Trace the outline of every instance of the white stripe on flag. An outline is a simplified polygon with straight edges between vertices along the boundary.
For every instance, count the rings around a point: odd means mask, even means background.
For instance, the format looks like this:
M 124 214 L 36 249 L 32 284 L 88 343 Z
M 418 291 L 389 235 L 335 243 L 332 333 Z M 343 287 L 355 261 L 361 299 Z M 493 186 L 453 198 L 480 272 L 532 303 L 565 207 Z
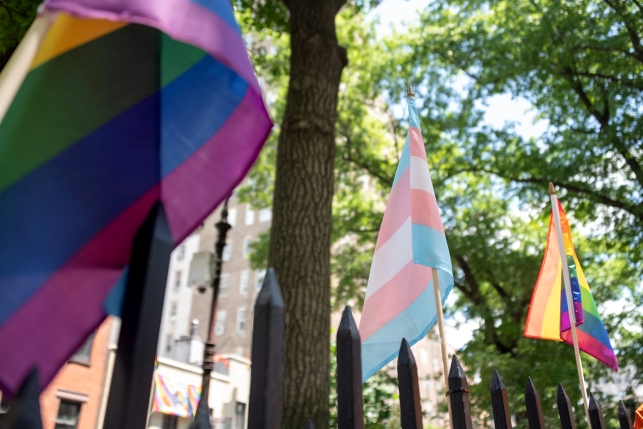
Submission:
M 413 259 L 412 244 L 412 231 L 411 218 L 410 216 L 399 229 L 398 229 L 388 241 L 378 249 L 373 258 L 365 299 L 367 299 L 381 287 L 390 280 Z
M 435 196 L 435 193 L 433 188 L 429 170 L 426 161 L 416 156 L 410 156 L 410 181 L 411 189 L 418 189 L 426 191 Z

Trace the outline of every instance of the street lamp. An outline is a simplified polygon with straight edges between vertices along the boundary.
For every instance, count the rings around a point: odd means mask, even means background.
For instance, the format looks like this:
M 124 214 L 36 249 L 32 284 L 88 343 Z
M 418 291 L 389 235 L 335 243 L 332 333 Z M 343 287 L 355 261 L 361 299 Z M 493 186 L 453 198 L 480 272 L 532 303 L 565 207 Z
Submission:
M 211 374 L 214 364 L 213 358 L 215 353 L 215 345 L 214 340 L 215 334 L 216 312 L 219 290 L 221 273 L 223 252 L 226 242 L 226 237 L 231 225 L 227 222 L 229 197 L 224 202 L 221 216 L 221 220 L 214 225 L 218 231 L 218 237 L 215 247 L 215 254 L 214 271 L 212 279 L 212 288 L 213 290 L 209 320 L 207 340 L 205 344 L 202 368 L 203 370 L 201 397 L 193 422 L 189 429 L 196 429 L 211 428 L 209 417 L 209 395 Z

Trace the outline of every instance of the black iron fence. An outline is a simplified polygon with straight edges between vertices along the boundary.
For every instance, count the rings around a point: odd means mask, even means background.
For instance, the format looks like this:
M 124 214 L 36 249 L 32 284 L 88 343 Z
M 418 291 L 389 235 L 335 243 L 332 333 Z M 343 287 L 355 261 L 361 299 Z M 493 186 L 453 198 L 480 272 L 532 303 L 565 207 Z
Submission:
M 256 300 L 253 332 L 251 381 L 249 405 L 248 429 L 280 429 L 281 425 L 284 348 L 285 310 L 284 303 L 276 277 L 272 270 L 268 270 L 260 293 Z M 364 420 L 361 371 L 361 347 L 359 333 L 350 309 L 346 306 L 337 333 L 337 429 L 364 429 Z M 402 429 L 423 429 L 421 401 L 416 361 L 407 341 L 402 339 L 397 365 L 401 422 Z M 2 429 L 42 429 L 38 397 L 37 373 L 35 369 L 26 380 L 19 394 L 13 399 L 8 414 L 1 425 Z M 451 402 L 452 416 L 452 429 L 472 429 L 473 425 L 467 377 L 458 359 L 454 354 L 448 376 L 447 399 Z M 495 429 L 512 429 L 511 412 L 506 388 L 498 372 L 494 371 L 490 389 L 492 413 Z M 526 415 L 530 429 L 545 429 L 540 397 L 530 377 L 526 384 L 525 397 Z M 557 405 L 562 429 L 575 429 L 575 422 L 571 404 L 563 386 L 558 384 Z M 591 429 L 605 429 L 606 425 L 600 405 L 590 392 L 590 410 Z M 199 406 L 191 429 L 211 429 L 208 410 L 204 403 Z M 632 429 L 632 421 L 628 410 L 620 400 L 618 416 L 621 429 Z M 126 419 L 108 426 L 106 418 L 106 429 L 120 429 L 124 427 L 144 427 Z M 142 398 L 125 402 L 131 408 L 133 402 L 143 404 L 143 413 L 147 412 L 149 385 L 148 390 Z M 125 397 L 114 398 L 118 404 L 123 404 Z M 305 429 L 314 429 L 312 423 L 308 421 Z M 141 413 L 132 409 L 130 416 Z M 121 409 L 117 414 L 124 415 Z

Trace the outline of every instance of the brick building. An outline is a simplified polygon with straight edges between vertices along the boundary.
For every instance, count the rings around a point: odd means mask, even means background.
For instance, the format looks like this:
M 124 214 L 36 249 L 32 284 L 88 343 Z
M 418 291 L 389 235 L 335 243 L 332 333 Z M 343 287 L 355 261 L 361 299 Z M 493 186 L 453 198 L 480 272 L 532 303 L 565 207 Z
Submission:
M 108 317 L 100 326 L 95 333 L 90 336 L 83 345 L 62 368 L 40 396 L 41 413 L 43 425 L 43 429 L 101 429 L 107 397 L 106 381 L 110 376 L 119 324 L 112 317 Z M 0 409 L 0 414 L 7 409 L 6 401 L 2 401 L 3 405 Z

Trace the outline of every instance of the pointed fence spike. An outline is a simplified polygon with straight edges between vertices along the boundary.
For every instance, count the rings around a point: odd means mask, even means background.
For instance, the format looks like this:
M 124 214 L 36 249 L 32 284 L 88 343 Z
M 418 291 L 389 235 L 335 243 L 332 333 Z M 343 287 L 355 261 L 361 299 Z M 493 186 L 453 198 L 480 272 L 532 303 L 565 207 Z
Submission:
M 453 420 L 452 429 L 472 429 L 471 409 L 469 395 L 468 385 L 466 376 L 455 354 L 454 353 L 448 377 L 448 384 L 447 399 L 451 401 L 452 418 Z
M 558 384 L 557 399 L 557 405 L 562 429 L 576 429 L 574 418 L 573 411 L 569 398 L 566 393 L 561 383 Z
M 269 268 L 264 279 L 261 291 L 258 296 L 255 306 L 252 345 L 252 367 L 247 429 L 281 429 L 284 347 L 285 307 L 283 299 L 274 270 Z
M 529 429 L 545 429 L 543 414 L 539 395 L 530 377 L 528 377 L 527 384 L 525 390 L 525 399 Z
M 494 370 L 490 387 L 490 391 L 494 424 L 495 429 L 510 429 L 512 428 L 510 411 L 508 402 L 508 398 L 506 388 L 497 370 Z
M 364 429 L 362 381 L 361 356 L 361 342 L 359 332 L 353 317 L 350 306 L 345 306 L 337 334 L 337 345 L 336 349 L 337 363 L 337 398 L 338 408 L 337 421 L 338 429 Z
M 121 314 L 121 326 L 104 424 L 104 429 L 138 429 L 147 425 L 150 389 L 153 381 L 154 364 L 160 328 L 170 257 L 173 247 L 173 240 L 162 202 L 156 202 L 137 231 L 133 241 L 126 287 Z
M 605 424 L 603 415 L 602 410 L 600 406 L 593 396 L 594 395 L 590 392 L 589 414 L 590 418 L 591 425 L 591 429 L 605 429 Z
M 633 429 L 631 417 L 629 411 L 625 405 L 622 400 L 619 400 L 618 415 L 620 427 L 622 429 Z
M 314 425 L 311 419 L 308 419 L 306 425 L 306 429 L 314 429 Z
M 189 427 L 189 429 L 212 429 L 209 412 L 209 408 L 204 400 L 200 400 L 195 413 L 194 419 L 192 423 Z
M 25 379 L 18 393 L 9 403 L 9 409 L 3 420 L 4 423 L 0 426 L 3 429 L 42 429 L 43 425 L 41 419 L 41 414 L 39 398 L 40 392 L 38 378 L 38 370 L 34 367 L 29 373 Z
M 401 423 L 402 429 L 423 429 L 421 402 L 417 369 L 417 365 L 411 349 L 406 339 L 402 339 L 397 364 Z

